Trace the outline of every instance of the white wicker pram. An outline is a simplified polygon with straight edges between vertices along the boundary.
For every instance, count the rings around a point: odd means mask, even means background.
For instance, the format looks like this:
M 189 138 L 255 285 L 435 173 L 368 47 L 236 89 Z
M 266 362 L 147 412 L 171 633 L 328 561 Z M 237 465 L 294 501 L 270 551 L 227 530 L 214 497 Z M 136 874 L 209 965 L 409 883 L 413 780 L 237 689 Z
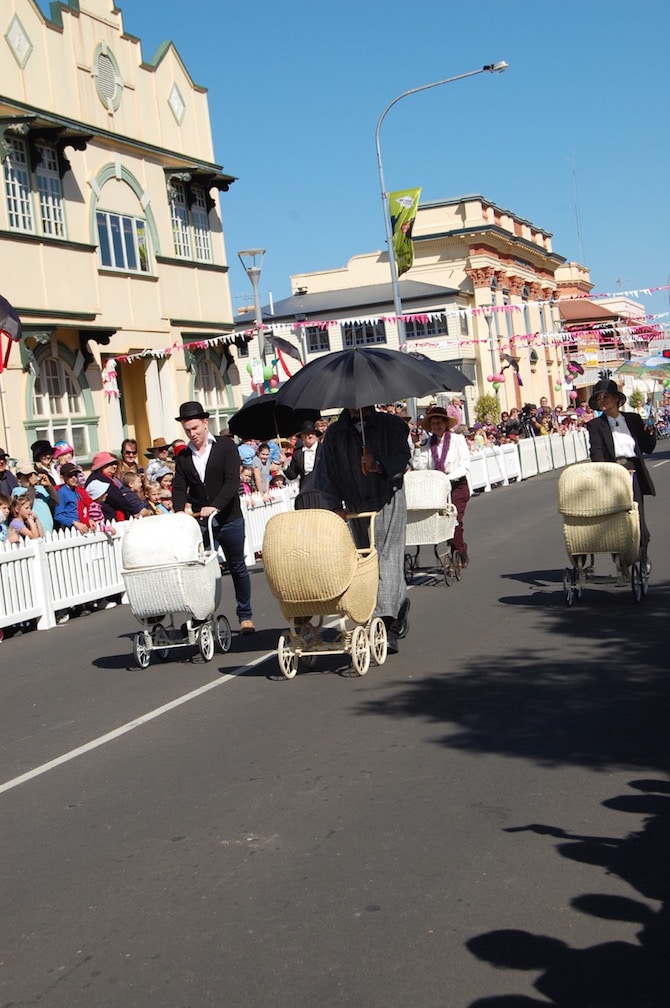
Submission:
M 221 599 L 221 576 L 217 552 L 205 550 L 200 527 L 196 519 L 184 512 L 143 518 L 132 522 L 125 533 L 122 544 L 122 574 L 131 610 L 144 627 L 134 636 L 134 655 L 140 667 L 147 668 L 153 650 L 161 660 L 166 660 L 171 649 L 196 645 L 203 659 L 208 661 L 213 657 L 215 642 L 224 653 L 231 647 L 231 626 L 224 615 L 213 616 Z M 174 621 L 177 614 L 184 619 L 184 624 L 177 628 Z M 209 526 L 211 543 L 211 519 Z
M 416 547 L 413 553 L 408 550 L 405 554 L 404 563 L 405 581 L 410 584 L 416 571 L 422 570 L 430 574 L 438 574 L 449 585 L 453 577 L 460 578 L 460 558 L 452 554 L 448 541 L 452 539 L 457 521 L 455 507 L 451 502 L 451 481 L 446 474 L 438 470 L 408 471 L 403 479 L 407 504 L 407 518 L 406 547 Z M 421 545 L 433 545 L 437 566 L 419 567 L 418 560 Z
M 277 515 L 268 521 L 263 542 L 263 564 L 271 592 L 278 599 L 282 613 L 289 622 L 289 629 L 280 636 L 277 649 L 280 668 L 285 678 L 294 678 L 300 658 L 310 667 L 318 654 L 349 653 L 355 673 L 362 676 L 368 671 L 371 657 L 379 666 L 386 660 L 387 636 L 384 620 L 372 616 L 376 601 L 378 585 L 378 560 L 374 542 L 374 512 L 347 516 L 370 519 L 370 549 L 357 549 L 347 525 L 338 515 L 326 510 L 305 509 Z M 328 615 L 337 616 L 340 629 L 335 640 L 324 640 L 322 633 L 323 618 Z
M 558 484 L 558 509 L 563 518 L 563 530 L 566 547 L 572 566 L 565 569 L 563 583 L 566 602 L 571 606 L 575 599 L 581 599 L 584 586 L 588 583 L 606 584 L 620 587 L 630 585 L 635 601 L 639 602 L 648 590 L 650 568 L 646 556 L 640 560 L 640 528 L 638 506 L 633 497 L 631 473 L 620 464 L 607 462 L 585 462 L 569 466 L 561 474 Z M 594 571 L 596 554 L 610 554 L 616 568 L 616 575 L 596 575 Z

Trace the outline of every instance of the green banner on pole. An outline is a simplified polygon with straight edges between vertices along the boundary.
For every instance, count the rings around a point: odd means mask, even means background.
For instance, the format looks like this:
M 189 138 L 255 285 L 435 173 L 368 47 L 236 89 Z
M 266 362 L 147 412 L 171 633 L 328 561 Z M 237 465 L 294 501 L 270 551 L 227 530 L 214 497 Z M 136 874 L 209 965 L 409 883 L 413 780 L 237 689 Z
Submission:
M 393 192 L 389 194 L 389 204 L 392 228 L 394 254 L 396 259 L 398 277 L 408 271 L 413 264 L 414 256 L 412 232 L 421 193 L 421 188 Z

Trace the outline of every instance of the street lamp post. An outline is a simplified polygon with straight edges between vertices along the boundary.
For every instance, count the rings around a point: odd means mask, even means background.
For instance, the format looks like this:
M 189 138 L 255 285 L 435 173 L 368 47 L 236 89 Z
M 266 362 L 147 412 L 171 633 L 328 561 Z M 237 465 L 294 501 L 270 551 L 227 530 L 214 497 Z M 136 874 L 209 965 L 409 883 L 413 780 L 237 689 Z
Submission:
M 266 249 L 247 249 L 238 251 L 237 255 L 252 285 L 254 298 L 254 309 L 255 319 L 258 335 L 259 355 L 263 365 L 265 362 L 265 341 L 263 331 L 263 322 L 259 290 L 259 281 Z
M 397 268 L 393 248 L 393 238 L 389 202 L 389 195 L 385 187 L 380 141 L 380 132 L 383 121 L 390 109 L 402 99 L 413 94 L 486 72 L 493 73 L 503 73 L 508 67 L 507 61 L 499 61 L 476 70 L 447 78 L 405 91 L 392 100 L 382 112 L 377 123 L 375 137 L 377 160 L 386 231 L 386 235 L 395 312 L 397 319 L 400 346 L 404 346 L 406 339 L 406 334 L 404 320 L 402 316 L 402 305 L 399 287 Z

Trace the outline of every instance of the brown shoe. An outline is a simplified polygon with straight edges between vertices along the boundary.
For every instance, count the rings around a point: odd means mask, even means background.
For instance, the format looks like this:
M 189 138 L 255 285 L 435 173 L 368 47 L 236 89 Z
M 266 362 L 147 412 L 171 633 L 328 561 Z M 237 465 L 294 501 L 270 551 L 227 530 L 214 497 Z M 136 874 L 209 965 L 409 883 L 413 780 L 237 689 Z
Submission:
M 240 620 L 240 631 L 242 635 L 247 635 L 255 633 L 255 625 L 251 619 Z

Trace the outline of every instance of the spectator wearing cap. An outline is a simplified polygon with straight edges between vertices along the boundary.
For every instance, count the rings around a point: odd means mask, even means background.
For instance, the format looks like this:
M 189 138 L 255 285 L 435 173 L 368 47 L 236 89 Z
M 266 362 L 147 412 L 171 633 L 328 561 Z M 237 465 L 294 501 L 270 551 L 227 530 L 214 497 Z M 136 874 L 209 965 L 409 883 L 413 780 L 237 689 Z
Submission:
M 81 466 L 76 463 L 74 449 L 70 444 L 64 441 L 59 441 L 54 446 L 54 467 L 58 473 L 58 483 L 63 483 L 61 470 L 64 465 L 71 463 L 77 465 L 78 475 L 78 481 L 81 486 L 85 485 L 86 480 L 84 472 Z
M 151 447 L 146 450 L 145 457 L 151 460 L 147 465 L 145 474 L 148 481 L 156 481 L 158 478 L 157 474 L 158 470 L 166 467 L 172 471 L 170 463 L 170 451 L 171 445 L 162 436 L 153 440 Z
M 314 485 L 314 473 L 321 446 L 321 435 L 315 423 L 311 421 L 304 421 L 299 430 L 300 446 L 295 448 L 290 461 L 283 466 L 283 473 L 288 480 L 300 479 L 299 492 L 295 500 L 295 509 L 318 508 L 324 508 L 324 503 L 320 492 Z
M 12 491 L 19 483 L 15 475 L 8 467 L 9 457 L 4 449 L 0 447 L 0 493 L 10 499 Z
M 109 520 L 126 520 L 132 518 L 137 518 L 152 513 L 144 505 L 142 500 L 132 491 L 124 485 L 118 475 L 119 469 L 119 460 L 109 452 L 101 451 L 94 456 L 91 463 L 91 473 L 87 481 L 86 488 L 93 480 L 105 482 L 108 486 L 107 496 L 102 505 L 103 515 Z
M 112 535 L 116 534 L 116 529 L 106 520 L 102 506 L 106 499 L 108 492 L 108 482 L 100 480 L 93 479 L 88 482 L 86 489 L 91 499 L 91 503 L 89 507 L 89 516 L 95 523 L 99 530 L 104 532 L 108 535 Z
M 411 466 L 417 470 L 438 470 L 446 473 L 451 482 L 451 500 L 457 511 L 457 523 L 453 538 L 450 542 L 452 551 L 459 554 L 464 568 L 469 564 L 468 548 L 464 538 L 464 515 L 471 493 L 469 481 L 471 458 L 465 438 L 452 430 L 457 424 L 457 420 L 441 407 L 430 407 L 421 422 L 425 431 L 430 435 L 428 443 L 423 449 L 417 444 L 412 453 Z
M 38 472 L 36 464 L 28 460 L 18 460 L 16 467 L 16 472 L 19 485 L 27 489 L 32 502 L 33 510 L 40 522 L 44 532 L 51 532 L 58 526 L 54 516 L 55 508 L 58 502 L 58 492 L 49 481 L 48 475 L 43 472 Z
M 169 466 L 164 465 L 157 470 L 153 481 L 157 482 L 159 485 L 161 490 L 166 490 L 171 491 L 174 478 L 174 471 Z
M 181 404 L 176 420 L 181 423 L 188 441 L 187 446 L 176 458 L 175 473 L 172 490 L 174 511 L 187 510 L 187 505 L 205 524 L 211 515 L 216 515 L 215 537 L 224 552 L 232 579 L 236 597 L 236 610 L 242 634 L 251 634 L 255 632 L 251 600 L 251 583 L 244 552 L 245 524 L 239 498 L 240 457 L 232 440 L 227 437 L 216 437 L 208 429 L 209 414 L 198 401 L 189 401 Z
M 64 481 L 58 490 L 59 500 L 55 510 L 55 518 L 62 528 L 73 528 L 84 534 L 96 530 L 96 524 L 90 515 L 91 497 L 87 490 L 78 485 L 79 470 L 77 466 L 72 462 L 64 464 L 61 468 L 61 475 Z

